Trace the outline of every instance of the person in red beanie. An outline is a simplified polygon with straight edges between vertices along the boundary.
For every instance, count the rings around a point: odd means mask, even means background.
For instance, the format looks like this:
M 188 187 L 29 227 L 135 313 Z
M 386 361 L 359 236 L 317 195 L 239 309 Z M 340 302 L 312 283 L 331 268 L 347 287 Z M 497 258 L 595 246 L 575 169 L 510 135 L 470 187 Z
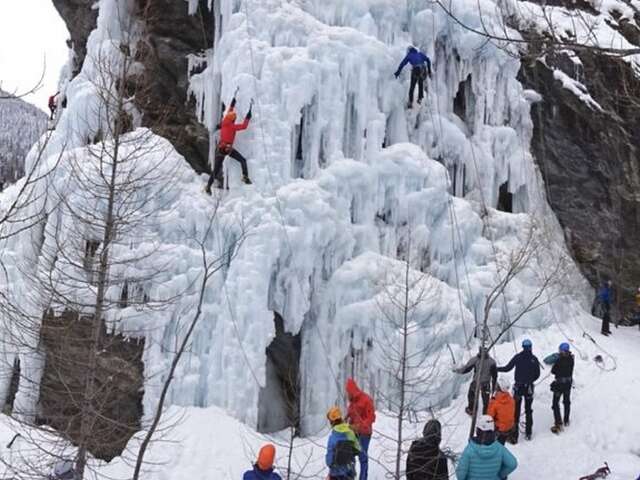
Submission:
M 372 426 L 376 418 L 374 406 L 371 397 L 361 390 L 352 378 L 348 378 L 345 386 L 349 402 L 347 414 L 346 418 L 354 431 L 358 437 L 361 446 L 361 450 L 359 455 L 360 471 L 359 480 L 367 480 L 368 476 L 368 450 L 372 433 Z
M 274 471 L 274 463 L 276 450 L 274 445 L 270 444 L 266 444 L 260 448 L 257 460 L 252 469 L 245 472 L 243 476 L 243 480 L 282 480 L 279 474 Z

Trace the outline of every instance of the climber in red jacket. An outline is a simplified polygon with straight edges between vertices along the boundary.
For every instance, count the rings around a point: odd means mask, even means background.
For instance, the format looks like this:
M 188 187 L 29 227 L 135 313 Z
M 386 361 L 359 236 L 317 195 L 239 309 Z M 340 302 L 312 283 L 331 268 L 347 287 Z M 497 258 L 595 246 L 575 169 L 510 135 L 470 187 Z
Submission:
M 50 115 L 50 119 L 53 120 L 57 109 L 57 96 L 58 98 L 60 92 L 56 92 L 55 94 L 49 97 L 48 102 L 48 109 L 49 107 L 51 113 Z
M 360 390 L 356 383 L 352 378 L 348 378 L 346 384 L 346 390 L 349 402 L 348 411 L 346 418 L 359 439 L 361 447 L 359 456 L 360 468 L 359 480 L 367 480 L 368 474 L 368 450 L 372 432 L 372 426 L 376 418 L 374 406 L 373 402 L 370 396 Z
M 252 116 L 251 107 L 244 120 L 240 125 L 235 123 L 237 116 L 235 111 L 236 99 L 234 96 L 229 109 L 223 118 L 219 126 L 220 132 L 220 136 L 215 155 L 214 169 L 212 174 L 205 189 L 206 193 L 211 194 L 211 187 L 215 179 L 217 188 L 223 188 L 222 167 L 226 156 L 230 156 L 240 163 L 242 171 L 242 181 L 246 184 L 252 183 L 249 177 L 248 172 L 247 161 L 233 146 L 235 138 L 237 132 L 247 129 Z

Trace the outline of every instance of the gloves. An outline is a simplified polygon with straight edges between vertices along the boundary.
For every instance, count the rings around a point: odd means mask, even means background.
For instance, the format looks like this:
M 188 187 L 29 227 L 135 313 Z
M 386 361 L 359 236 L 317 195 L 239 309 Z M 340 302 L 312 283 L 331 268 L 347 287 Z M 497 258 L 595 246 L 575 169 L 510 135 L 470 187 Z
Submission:
M 252 117 L 252 112 L 250 109 L 246 116 L 246 119 L 250 120 Z
M 230 107 L 230 109 L 234 109 L 236 104 L 236 100 L 235 95 L 231 102 Z
M 396 71 L 394 74 L 395 78 L 398 79 L 400 75 L 400 72 Z

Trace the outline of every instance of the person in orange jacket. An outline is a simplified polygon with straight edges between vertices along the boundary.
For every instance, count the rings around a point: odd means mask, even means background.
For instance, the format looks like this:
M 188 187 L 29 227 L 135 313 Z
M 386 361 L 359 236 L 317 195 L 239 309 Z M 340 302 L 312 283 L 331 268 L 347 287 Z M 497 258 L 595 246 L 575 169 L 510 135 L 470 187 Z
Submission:
M 359 439 L 361 448 L 359 456 L 360 470 L 359 480 L 367 480 L 368 476 L 368 450 L 372 433 L 372 426 L 376 419 L 375 411 L 373 401 L 370 396 L 361 390 L 352 378 L 348 378 L 345 387 L 349 403 L 346 418 Z
M 503 446 L 512 433 L 515 423 L 515 401 L 510 392 L 511 385 L 509 380 L 505 377 L 500 377 L 497 382 L 497 392 L 491 400 L 488 407 L 487 414 L 494 419 L 496 429 L 497 439 Z
M 211 194 L 211 187 L 215 180 L 218 188 L 223 188 L 222 167 L 226 156 L 233 158 L 240 163 L 242 171 L 242 181 L 246 184 L 252 183 L 249 177 L 248 172 L 247 161 L 233 146 L 237 132 L 248 129 L 250 119 L 252 118 L 252 112 L 250 108 L 243 122 L 239 124 L 236 124 L 237 115 L 235 111 L 236 99 L 234 96 L 227 112 L 219 125 L 220 132 L 220 136 L 215 155 L 214 168 L 205 190 L 207 194 Z

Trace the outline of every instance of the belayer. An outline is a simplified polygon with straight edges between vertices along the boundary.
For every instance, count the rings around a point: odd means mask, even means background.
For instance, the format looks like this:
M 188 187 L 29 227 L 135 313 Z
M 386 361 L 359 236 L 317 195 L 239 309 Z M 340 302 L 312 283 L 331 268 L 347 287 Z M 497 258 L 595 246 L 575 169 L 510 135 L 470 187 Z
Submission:
M 545 358 L 545 363 L 553 365 L 551 373 L 555 376 L 555 380 L 551 384 L 550 388 L 553 393 L 552 407 L 554 418 L 554 426 L 550 429 L 554 433 L 558 433 L 562 431 L 564 426 L 568 426 L 570 422 L 570 397 L 573 380 L 574 361 L 574 357 L 570 350 L 570 345 L 565 342 L 560 344 L 558 353 L 550 355 Z M 562 399 L 564 410 L 564 415 L 561 415 L 560 408 L 560 400 Z
M 394 75 L 397 79 L 406 65 L 410 63 L 412 68 L 411 73 L 408 108 L 411 109 L 413 105 L 414 94 L 416 85 L 419 87 L 418 97 L 418 103 L 421 104 L 424 96 L 424 84 L 427 74 L 430 79 L 432 75 L 431 62 L 428 56 L 418 50 L 413 45 L 407 48 L 407 54 L 400 64 Z
M 522 351 L 515 355 L 508 364 L 502 367 L 497 367 L 497 372 L 509 372 L 515 367 L 514 397 L 515 403 L 515 421 L 516 427 L 513 432 L 511 439 L 513 443 L 517 443 L 519 434 L 519 429 L 520 417 L 522 406 L 522 401 L 524 398 L 525 416 L 525 439 L 530 440 L 532 435 L 533 415 L 534 383 L 540 376 L 540 365 L 538 359 L 532 352 L 532 341 L 526 338 L 522 343 Z
M 207 194 L 211 194 L 211 187 L 215 180 L 217 188 L 223 188 L 224 184 L 222 174 L 222 170 L 224 159 L 228 156 L 232 157 L 240 163 L 242 171 L 242 181 L 246 184 L 252 183 L 249 177 L 248 172 L 247 161 L 233 146 L 236 134 L 239 131 L 246 130 L 252 117 L 252 110 L 250 108 L 243 122 L 239 124 L 236 124 L 237 115 L 235 111 L 236 100 L 235 95 L 228 110 L 219 125 L 220 135 L 215 155 L 214 168 L 205 190 Z
M 486 348 L 480 347 L 477 355 L 473 357 L 463 366 L 459 368 L 454 368 L 453 372 L 460 374 L 465 374 L 473 370 L 473 377 L 468 390 L 468 405 L 465 410 L 467 414 L 472 415 L 475 413 L 475 405 L 476 383 L 479 383 L 480 393 L 483 403 L 483 407 L 482 414 L 486 413 L 490 398 L 491 392 L 495 390 L 495 386 L 497 379 L 496 361 L 490 357 Z
M 372 433 L 372 424 L 375 422 L 376 416 L 373 402 L 370 396 L 361 390 L 352 378 L 348 378 L 345 387 L 349 402 L 346 420 L 348 420 L 350 426 L 357 436 L 360 446 L 359 460 L 360 466 L 360 471 L 359 480 L 367 480 L 368 476 L 368 451 Z
M 344 421 L 342 412 L 339 407 L 335 406 L 329 409 L 327 416 L 331 426 L 331 431 L 328 441 L 325 459 L 326 464 L 329 469 L 329 480 L 352 480 L 356 477 L 355 466 L 355 458 L 360 454 L 360 445 L 355 434 L 349 425 Z

